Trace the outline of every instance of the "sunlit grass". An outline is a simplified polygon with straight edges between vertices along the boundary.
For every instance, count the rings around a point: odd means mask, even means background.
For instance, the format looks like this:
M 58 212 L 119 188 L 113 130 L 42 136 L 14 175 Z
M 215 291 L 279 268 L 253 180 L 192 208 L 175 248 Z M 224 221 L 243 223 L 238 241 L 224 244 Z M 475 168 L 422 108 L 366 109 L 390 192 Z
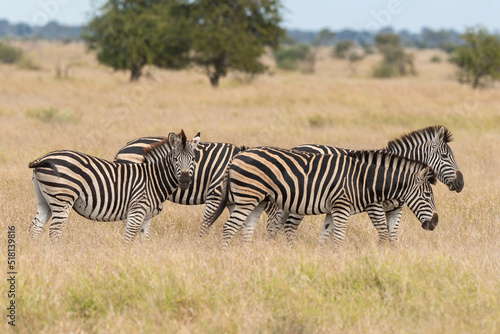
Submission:
M 498 332 L 500 281 L 500 92 L 496 90 L 476 92 L 454 81 L 454 68 L 446 62 L 431 63 L 433 51 L 416 53 L 417 77 L 380 80 L 369 78 L 372 66 L 380 59 L 375 55 L 358 62 L 356 75 L 351 74 L 346 61 L 321 57 L 315 74 L 283 73 L 260 77 L 250 84 L 227 79 L 216 91 L 209 86 L 208 80 L 196 71 L 169 72 L 151 69 L 152 77 L 130 85 L 126 74 L 113 72 L 98 65 L 82 45 L 37 42 L 39 71 L 21 70 L 13 66 L 0 66 L 6 79 L 0 82 L 0 207 L 3 231 L 12 224 L 17 227 L 18 261 L 17 329 L 21 333 L 124 332 L 265 333 L 398 332 L 415 333 Z M 235 238 L 226 253 L 219 250 L 225 212 L 205 239 L 197 240 L 204 206 L 181 206 L 166 202 L 163 212 L 152 221 L 151 238 L 147 244 L 122 247 L 122 223 L 94 223 L 71 213 L 60 243 L 50 243 L 47 228 L 38 241 L 28 240 L 27 229 L 37 209 L 27 163 L 54 149 L 73 149 L 109 159 L 130 139 L 145 135 L 160 135 L 183 128 L 189 136 L 201 131 L 202 141 L 223 141 L 245 146 L 266 145 L 289 147 L 306 143 L 324 143 L 350 148 L 380 148 L 399 134 L 434 124 L 445 124 L 453 133 L 456 140 L 450 144 L 466 179 L 462 194 L 451 193 L 440 183 L 434 189 L 440 220 L 435 232 L 424 231 L 410 211 L 405 209 L 400 229 L 400 242 L 395 249 L 377 247 L 377 234 L 365 214 L 350 218 L 344 247 L 336 252 L 331 244 L 319 249 L 316 245 L 323 217 L 307 217 L 299 230 L 295 246 L 290 248 L 282 234 L 275 240 L 267 240 L 262 217 L 251 245 L 242 245 L 240 238 Z M 55 58 L 76 64 L 69 81 L 54 79 L 53 64 Z M 5 263 L 6 237 L 2 237 L 0 259 Z M 57 118 L 67 111 L 78 118 Z M 0 284 L 0 294 L 6 296 L 7 284 Z

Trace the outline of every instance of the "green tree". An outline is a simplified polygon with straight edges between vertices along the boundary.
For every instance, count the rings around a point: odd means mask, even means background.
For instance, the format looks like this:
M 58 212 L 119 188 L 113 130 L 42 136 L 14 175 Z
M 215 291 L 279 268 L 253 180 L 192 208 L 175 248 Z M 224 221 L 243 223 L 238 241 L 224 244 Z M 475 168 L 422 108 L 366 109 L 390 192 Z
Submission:
M 195 64 L 202 67 L 209 78 L 212 86 L 217 87 L 219 83 L 220 78 L 226 76 L 230 70 L 253 74 L 263 73 L 267 68 L 259 59 L 266 51 L 266 47 L 277 48 L 285 33 L 279 25 L 282 20 L 282 7 L 278 0 L 220 0 L 215 2 L 211 0 L 192 0 L 193 9 L 192 16 L 193 21 L 192 34 L 192 42 L 193 60 Z
M 108 0 L 100 10 L 100 14 L 93 18 L 85 29 L 83 35 L 88 45 L 89 49 L 97 51 L 97 58 L 100 63 L 110 66 L 116 70 L 131 70 L 130 81 L 139 80 L 145 65 L 153 65 L 164 68 L 179 69 L 189 65 L 190 36 L 184 32 L 188 30 L 188 18 L 189 6 L 180 1 L 142 0 Z
M 470 83 L 474 89 L 483 84 L 485 80 L 494 81 L 500 79 L 500 41 L 497 35 L 489 34 L 487 30 L 483 28 L 474 29 L 470 27 L 462 37 L 465 44 L 456 48 L 453 60 L 460 69 L 459 78 L 460 82 Z

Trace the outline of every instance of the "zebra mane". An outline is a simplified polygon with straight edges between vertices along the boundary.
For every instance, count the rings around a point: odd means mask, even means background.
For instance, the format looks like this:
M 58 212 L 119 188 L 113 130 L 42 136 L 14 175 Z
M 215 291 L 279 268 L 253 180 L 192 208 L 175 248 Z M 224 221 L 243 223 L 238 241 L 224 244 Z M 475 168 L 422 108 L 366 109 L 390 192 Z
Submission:
M 400 161 L 404 161 L 408 162 L 415 167 L 415 170 L 421 170 L 427 168 L 429 168 L 432 173 L 432 177 L 428 178 L 428 182 L 434 185 L 437 183 L 437 178 L 431 167 L 424 163 L 420 161 L 404 157 L 400 155 L 390 152 L 383 150 L 350 150 L 346 153 L 351 157 L 360 160 L 366 163 L 371 162 L 369 163 L 374 165 L 381 164 L 387 166 L 392 165 L 395 160 Z M 380 163 L 378 157 L 381 156 Z M 386 158 L 390 158 L 387 161 Z
M 454 140 L 452 133 L 445 127 L 441 125 L 433 125 L 435 126 L 430 126 L 422 129 L 410 132 L 402 135 L 401 137 L 388 142 L 386 150 L 390 150 L 396 148 L 402 144 L 407 143 L 413 143 L 413 139 L 421 140 L 422 137 L 433 139 L 442 126 L 444 129 L 444 142 L 448 143 Z

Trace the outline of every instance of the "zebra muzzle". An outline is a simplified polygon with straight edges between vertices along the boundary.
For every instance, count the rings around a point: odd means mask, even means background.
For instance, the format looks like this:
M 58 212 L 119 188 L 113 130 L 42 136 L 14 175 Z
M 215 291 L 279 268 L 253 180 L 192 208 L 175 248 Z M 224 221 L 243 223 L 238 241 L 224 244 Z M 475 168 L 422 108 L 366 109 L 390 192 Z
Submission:
M 437 225 L 438 223 L 438 214 L 436 213 L 434 213 L 431 220 L 426 221 L 423 223 L 422 224 L 422 228 L 429 231 L 433 231 Z
M 188 172 L 181 172 L 179 180 L 179 186 L 182 190 L 186 190 L 189 186 L 191 183 L 191 178 Z
M 453 181 L 450 186 L 450 190 L 454 190 L 458 193 L 461 192 L 464 186 L 464 183 L 463 174 L 459 171 L 456 172 L 456 177 Z

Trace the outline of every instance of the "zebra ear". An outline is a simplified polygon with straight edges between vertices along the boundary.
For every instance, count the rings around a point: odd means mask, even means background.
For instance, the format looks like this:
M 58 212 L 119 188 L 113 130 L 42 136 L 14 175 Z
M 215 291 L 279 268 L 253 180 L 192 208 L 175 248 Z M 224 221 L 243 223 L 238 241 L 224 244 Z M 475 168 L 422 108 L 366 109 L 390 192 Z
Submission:
M 199 131 L 193 139 L 192 142 L 192 147 L 195 148 L 197 147 L 200 141 L 200 133 Z
M 430 168 L 428 167 L 426 167 L 419 172 L 417 176 L 417 179 L 419 183 L 424 183 L 428 178 L 429 173 L 430 175 Z
M 444 142 L 445 140 L 445 128 L 443 127 L 441 127 L 436 134 L 434 138 L 432 143 L 434 147 L 435 147 Z
M 178 137 L 175 133 L 171 132 L 168 136 L 168 141 L 171 147 L 173 147 L 177 145 L 179 141 Z

